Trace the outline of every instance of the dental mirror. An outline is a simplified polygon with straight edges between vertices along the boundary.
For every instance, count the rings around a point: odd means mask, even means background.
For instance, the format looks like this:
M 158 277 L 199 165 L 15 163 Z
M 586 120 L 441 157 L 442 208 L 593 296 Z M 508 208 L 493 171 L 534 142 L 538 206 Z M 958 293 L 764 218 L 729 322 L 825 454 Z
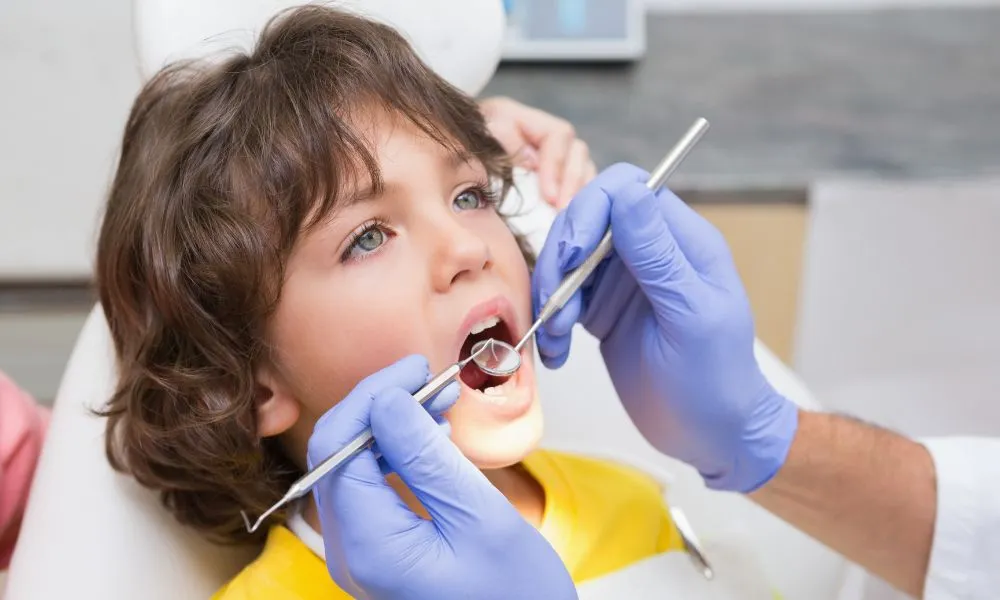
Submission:
M 521 365 L 521 358 L 517 349 L 513 345 L 491 338 L 476 343 L 472 349 L 473 361 L 480 370 L 492 376 L 503 377 L 511 375 L 518 370 Z

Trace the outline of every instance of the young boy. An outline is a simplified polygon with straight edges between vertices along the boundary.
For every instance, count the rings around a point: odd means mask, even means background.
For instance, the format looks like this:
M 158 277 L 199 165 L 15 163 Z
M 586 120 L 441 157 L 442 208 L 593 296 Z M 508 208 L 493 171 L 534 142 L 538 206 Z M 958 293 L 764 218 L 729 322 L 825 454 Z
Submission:
M 108 455 L 114 466 L 161 493 L 165 505 L 181 521 L 225 542 L 259 541 L 244 530 L 239 510 L 260 515 L 305 468 L 306 445 L 315 422 L 366 376 L 409 354 L 423 354 L 435 371 L 467 355 L 473 342 L 486 337 L 517 340 L 531 323 L 528 259 L 495 208 L 512 181 L 509 163 L 499 143 L 489 135 L 476 104 L 431 72 L 393 29 L 330 8 L 309 5 L 281 14 L 265 28 L 251 54 L 237 54 L 220 63 L 169 66 L 144 87 L 132 109 L 100 236 L 97 264 L 99 292 L 118 353 L 120 382 L 106 410 Z M 577 582 L 604 575 L 655 553 L 683 548 L 655 483 L 643 474 L 616 464 L 535 449 L 543 429 L 529 345 L 520 372 L 505 380 L 465 371 L 460 399 L 448 414 L 453 442 L 554 546 Z M 331 580 L 323 562 L 317 514 L 311 500 L 273 519 L 261 556 L 218 593 L 218 598 L 346 598 Z M 390 479 L 403 501 L 427 516 L 398 478 Z

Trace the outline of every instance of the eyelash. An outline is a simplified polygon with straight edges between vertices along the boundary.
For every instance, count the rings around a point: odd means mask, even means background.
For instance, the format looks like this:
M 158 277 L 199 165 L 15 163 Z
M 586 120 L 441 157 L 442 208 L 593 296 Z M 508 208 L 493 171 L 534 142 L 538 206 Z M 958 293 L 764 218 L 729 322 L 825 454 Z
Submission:
M 364 260 L 369 256 L 378 252 L 377 249 L 357 257 L 352 257 L 351 254 L 360 239 L 373 230 L 382 229 L 388 229 L 388 223 L 384 220 L 380 218 L 373 218 L 362 224 L 356 231 L 352 233 L 348 242 L 347 246 L 341 256 L 341 262 L 346 262 Z
M 376 254 L 380 251 L 381 247 L 358 257 L 352 257 L 351 253 L 361 238 L 373 230 L 379 229 L 388 230 L 388 222 L 380 218 L 374 218 L 365 222 L 351 235 L 345 250 L 341 256 L 341 262 L 360 261 Z M 474 192 L 478 195 L 483 204 L 479 209 L 496 208 L 499 203 L 500 193 L 486 182 L 479 182 L 460 191 L 452 201 L 465 193 Z M 391 232 L 383 231 L 386 235 L 391 237 Z
M 476 192 L 485 205 L 481 208 L 496 208 L 500 201 L 500 193 L 494 186 L 490 186 L 487 182 L 479 182 L 461 191 L 459 195 L 468 192 Z

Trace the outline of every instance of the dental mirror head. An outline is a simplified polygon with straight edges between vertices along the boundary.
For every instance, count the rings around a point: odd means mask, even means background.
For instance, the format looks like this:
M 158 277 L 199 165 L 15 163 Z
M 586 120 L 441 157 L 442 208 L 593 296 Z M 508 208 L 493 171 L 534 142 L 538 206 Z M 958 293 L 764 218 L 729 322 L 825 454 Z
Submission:
M 473 357 L 473 361 L 480 370 L 492 376 L 502 377 L 511 375 L 518 370 L 521 365 L 521 358 L 519 353 L 511 344 L 491 338 L 476 343 L 473 347 L 471 353 Z

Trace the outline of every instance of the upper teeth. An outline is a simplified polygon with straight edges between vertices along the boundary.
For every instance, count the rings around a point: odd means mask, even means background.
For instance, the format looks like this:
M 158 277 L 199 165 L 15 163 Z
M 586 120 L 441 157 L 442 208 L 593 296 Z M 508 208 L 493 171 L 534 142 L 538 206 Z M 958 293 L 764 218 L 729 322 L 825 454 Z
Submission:
M 489 317 L 480 322 L 479 322 L 472 326 L 470 333 L 472 335 L 480 333 L 488 329 L 493 327 L 498 324 L 500 320 L 498 316 L 492 316 L 494 317 Z

